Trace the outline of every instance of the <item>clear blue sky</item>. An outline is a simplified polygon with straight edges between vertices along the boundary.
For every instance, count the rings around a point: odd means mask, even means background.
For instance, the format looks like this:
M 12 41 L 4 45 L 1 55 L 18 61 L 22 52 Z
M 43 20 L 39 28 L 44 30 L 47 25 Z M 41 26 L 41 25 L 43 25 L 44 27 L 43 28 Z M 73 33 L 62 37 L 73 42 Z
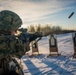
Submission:
M 18 14 L 21 18 L 23 22 L 22 27 L 26 27 L 31 24 L 47 24 L 58 25 L 64 28 L 71 29 L 76 29 L 76 0 L 0 0 L 0 11 L 5 10 L 9 10 L 13 11 Z M 69 19 L 68 20 L 68 16 L 73 12 L 74 12 L 74 15 Z

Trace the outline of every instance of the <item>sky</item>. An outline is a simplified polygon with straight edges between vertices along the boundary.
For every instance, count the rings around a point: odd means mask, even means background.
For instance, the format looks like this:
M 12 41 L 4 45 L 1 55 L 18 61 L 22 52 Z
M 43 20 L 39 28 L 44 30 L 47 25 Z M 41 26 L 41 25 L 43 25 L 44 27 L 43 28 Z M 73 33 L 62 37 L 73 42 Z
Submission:
M 71 29 L 76 29 L 76 0 L 0 0 L 0 11 L 5 10 L 9 10 L 14 12 L 19 15 L 22 20 L 23 23 L 21 27 L 26 28 L 30 25 L 34 25 L 32 24 L 36 25 L 39 24 L 44 25 L 48 24 L 57 26 L 61 26 L 62 28 Z M 73 11 L 74 13 L 74 14 L 70 19 L 68 18 L 69 16 Z

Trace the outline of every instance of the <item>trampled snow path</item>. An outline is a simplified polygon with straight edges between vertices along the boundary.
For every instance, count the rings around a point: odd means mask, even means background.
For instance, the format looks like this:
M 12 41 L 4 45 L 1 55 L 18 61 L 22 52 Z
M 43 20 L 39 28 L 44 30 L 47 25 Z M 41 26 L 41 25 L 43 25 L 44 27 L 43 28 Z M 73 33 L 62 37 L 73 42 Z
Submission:
M 22 58 L 22 62 L 24 75 L 76 75 L 76 59 L 72 58 L 73 57 L 69 58 L 64 56 L 52 57 L 48 57 L 48 58 L 44 55 L 41 55 L 31 58 L 28 57 L 28 59 L 26 56 Z

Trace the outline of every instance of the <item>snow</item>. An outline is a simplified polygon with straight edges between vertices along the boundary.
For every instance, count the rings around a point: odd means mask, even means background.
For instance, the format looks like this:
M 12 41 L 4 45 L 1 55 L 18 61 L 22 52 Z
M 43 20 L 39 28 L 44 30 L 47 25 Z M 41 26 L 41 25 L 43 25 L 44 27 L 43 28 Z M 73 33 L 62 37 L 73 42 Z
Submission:
M 41 55 L 32 57 L 33 58 L 30 58 L 26 56 L 25 55 L 22 59 L 22 64 L 24 68 L 23 69 L 24 75 L 76 75 L 76 59 L 75 59 L 71 57 L 72 58 L 68 57 L 70 58 L 63 56 L 59 56 L 55 57 L 57 56 L 53 57 L 55 56 L 50 57 L 46 57 L 46 55 L 42 54 Z
M 57 56 L 53 56 L 47 57 L 47 56 L 49 53 L 49 48 L 48 39 L 47 37 L 43 37 L 42 40 L 41 39 L 38 43 L 39 49 L 39 53 L 43 53 L 37 56 L 30 57 L 27 55 L 23 56 L 21 60 L 22 61 L 21 66 L 22 64 L 22 69 L 24 73 L 24 75 L 76 75 L 76 58 L 74 58 L 72 57 L 74 53 L 73 42 L 72 37 L 72 33 L 67 33 L 69 34 L 65 34 L 57 35 L 58 50 L 58 52 L 62 54 L 63 55 Z
M 63 55 L 73 55 L 74 53 L 74 48 L 73 44 L 72 33 L 66 33 L 68 34 L 63 34 L 57 35 L 57 39 L 58 47 L 58 52 Z
M 38 45 L 39 53 L 49 54 L 49 39 L 47 37 L 43 37 L 38 43 Z

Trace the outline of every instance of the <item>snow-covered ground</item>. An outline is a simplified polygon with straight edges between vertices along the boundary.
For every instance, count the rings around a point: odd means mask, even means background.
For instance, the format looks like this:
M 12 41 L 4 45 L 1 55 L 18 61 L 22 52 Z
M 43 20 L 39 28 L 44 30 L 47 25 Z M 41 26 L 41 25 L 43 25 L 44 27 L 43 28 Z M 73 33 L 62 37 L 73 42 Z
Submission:
M 39 45 L 39 53 L 43 53 L 37 56 L 35 56 L 31 58 L 28 56 L 23 56 L 22 59 L 22 65 L 23 69 L 22 67 L 24 74 L 25 75 L 76 75 L 76 59 L 71 56 L 74 54 L 73 42 L 72 38 L 72 34 L 70 32 L 69 34 L 57 35 L 58 50 L 58 52 L 62 54 L 63 55 L 65 56 L 55 56 L 47 57 L 46 53 L 47 54 L 49 54 L 49 48 L 48 39 L 49 38 L 45 37 L 41 39 L 43 40 L 39 41 L 38 45 L 39 43 L 38 47 Z
M 46 55 L 41 55 L 31 58 L 25 56 L 22 61 L 24 63 L 22 63 L 24 75 L 76 75 L 76 59 L 64 57 L 65 56 L 52 57 L 48 57 L 47 59 Z
M 69 34 L 63 34 L 57 35 L 57 39 L 58 47 L 58 52 L 63 55 L 67 56 L 68 55 L 73 55 L 74 54 L 74 50 L 73 39 L 72 33 L 67 33 Z

